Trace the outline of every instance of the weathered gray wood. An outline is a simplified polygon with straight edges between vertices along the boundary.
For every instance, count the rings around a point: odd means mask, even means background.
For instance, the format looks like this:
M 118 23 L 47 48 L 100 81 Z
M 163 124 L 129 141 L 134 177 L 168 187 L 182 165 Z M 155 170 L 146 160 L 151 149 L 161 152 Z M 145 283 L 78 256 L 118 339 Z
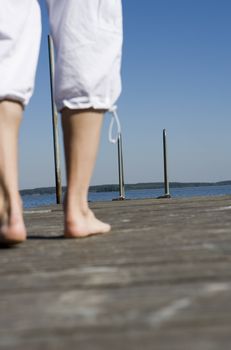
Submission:
M 62 213 L 61 206 L 53 206 L 24 211 L 29 236 L 27 242 L 15 249 L 0 249 L 0 349 L 34 350 L 41 349 L 49 350 L 72 349 L 121 349 L 218 350 L 229 349 L 231 338 L 231 196 L 217 197 L 162 200 L 142 200 L 117 202 L 91 203 L 97 216 L 112 223 L 113 229 L 111 233 L 100 236 L 77 240 L 66 240 L 62 238 Z

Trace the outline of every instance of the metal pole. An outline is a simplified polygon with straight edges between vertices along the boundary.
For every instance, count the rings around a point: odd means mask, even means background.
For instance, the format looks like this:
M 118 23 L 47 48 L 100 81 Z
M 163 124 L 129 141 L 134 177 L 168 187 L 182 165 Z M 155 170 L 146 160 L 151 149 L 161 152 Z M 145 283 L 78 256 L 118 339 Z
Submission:
M 120 140 L 121 148 L 120 146 L 121 150 L 121 161 L 122 177 L 122 196 L 124 200 L 125 198 L 125 190 L 124 175 L 124 170 L 123 159 L 123 155 L 122 140 L 122 135 L 120 132 Z
M 165 194 L 164 193 L 165 198 L 170 198 L 169 184 L 168 177 L 168 170 L 167 153 L 167 140 L 166 129 L 164 129 L 163 132 L 163 148 L 164 166 L 164 178 Z
M 119 133 L 117 144 L 118 156 L 118 166 L 119 184 L 119 198 L 112 199 L 115 200 L 125 200 L 125 191 L 124 176 L 123 159 L 122 141 L 122 135 L 123 134 Z
M 54 148 L 54 154 L 55 170 L 56 192 L 56 203 L 61 205 L 62 201 L 62 194 L 61 173 L 60 158 L 59 145 L 58 124 L 58 114 L 54 100 L 54 87 L 53 89 L 54 83 L 53 85 L 54 79 L 54 50 L 52 38 L 49 34 L 48 37 L 48 45 L 49 57 L 50 79 L 51 103 L 52 111 L 53 136 Z
M 119 186 L 120 190 L 119 191 L 120 195 L 119 198 L 123 200 L 124 198 L 125 200 L 125 193 L 124 176 L 123 159 L 122 142 L 122 134 L 120 133 L 118 137 L 118 143 L 117 141 L 118 147 L 118 161 L 119 179 Z

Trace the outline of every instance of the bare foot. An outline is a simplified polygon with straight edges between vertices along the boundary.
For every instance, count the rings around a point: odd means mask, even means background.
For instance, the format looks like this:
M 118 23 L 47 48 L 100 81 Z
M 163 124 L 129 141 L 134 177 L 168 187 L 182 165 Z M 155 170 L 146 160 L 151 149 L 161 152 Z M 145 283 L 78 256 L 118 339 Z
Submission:
M 25 241 L 26 237 L 26 231 L 22 215 L 22 208 L 21 201 L 17 194 L 17 198 L 14 198 L 14 202 L 12 206 L 10 203 L 10 198 L 8 192 L 4 183 L 0 177 L 0 244 L 4 244 L 8 245 L 21 243 L 21 242 Z
M 90 209 L 88 209 L 87 212 L 83 213 L 75 213 L 75 217 L 73 218 L 66 219 L 65 221 L 64 236 L 67 238 L 81 238 L 86 237 L 92 235 L 101 234 L 109 232 L 111 230 L 111 226 L 110 225 L 99 220 L 98 220 Z

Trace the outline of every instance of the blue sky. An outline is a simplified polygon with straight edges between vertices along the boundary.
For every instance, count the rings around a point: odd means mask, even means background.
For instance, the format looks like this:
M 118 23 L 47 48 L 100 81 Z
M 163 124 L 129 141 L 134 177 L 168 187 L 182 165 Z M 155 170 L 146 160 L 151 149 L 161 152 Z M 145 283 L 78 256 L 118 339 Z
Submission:
M 122 75 L 123 83 L 123 91 L 118 103 L 118 111 L 122 125 L 124 153 L 125 181 L 128 183 L 162 181 L 163 177 L 162 154 L 162 131 L 165 127 L 168 133 L 169 165 L 170 181 L 215 181 L 231 179 L 231 36 L 231 0 L 123 0 L 124 24 L 124 41 Z M 43 15 L 43 33 L 39 63 L 37 72 L 35 93 L 25 113 L 20 135 L 20 188 L 54 186 L 54 170 L 48 63 L 47 48 L 48 21 L 44 1 L 40 1 Z M 98 158 L 91 184 L 117 183 L 117 148 L 109 143 L 107 138 L 110 115 L 106 114 Z M 63 150 L 62 153 L 62 168 L 63 184 L 65 184 Z M 60 135 L 60 146 L 62 151 L 61 133 Z

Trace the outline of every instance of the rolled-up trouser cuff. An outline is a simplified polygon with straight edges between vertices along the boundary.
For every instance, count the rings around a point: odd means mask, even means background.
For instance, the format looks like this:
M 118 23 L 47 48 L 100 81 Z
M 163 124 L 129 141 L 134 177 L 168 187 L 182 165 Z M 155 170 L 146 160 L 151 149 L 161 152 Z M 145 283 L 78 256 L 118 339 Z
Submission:
M 0 92 L 0 101 L 2 101 L 6 100 L 18 102 L 24 107 L 28 104 L 29 100 L 27 98 L 26 100 L 24 96 L 19 96 L 19 93 L 18 92 L 14 93 L 7 93 L 1 94 Z
M 101 100 L 97 98 L 91 97 L 93 98 L 85 97 L 77 97 L 79 98 L 74 98 L 66 100 L 65 99 L 57 105 L 57 108 L 59 112 L 64 108 L 75 109 L 88 109 L 90 108 L 104 110 L 108 110 L 111 108 L 115 101 L 109 100 L 111 99 L 105 100 Z

